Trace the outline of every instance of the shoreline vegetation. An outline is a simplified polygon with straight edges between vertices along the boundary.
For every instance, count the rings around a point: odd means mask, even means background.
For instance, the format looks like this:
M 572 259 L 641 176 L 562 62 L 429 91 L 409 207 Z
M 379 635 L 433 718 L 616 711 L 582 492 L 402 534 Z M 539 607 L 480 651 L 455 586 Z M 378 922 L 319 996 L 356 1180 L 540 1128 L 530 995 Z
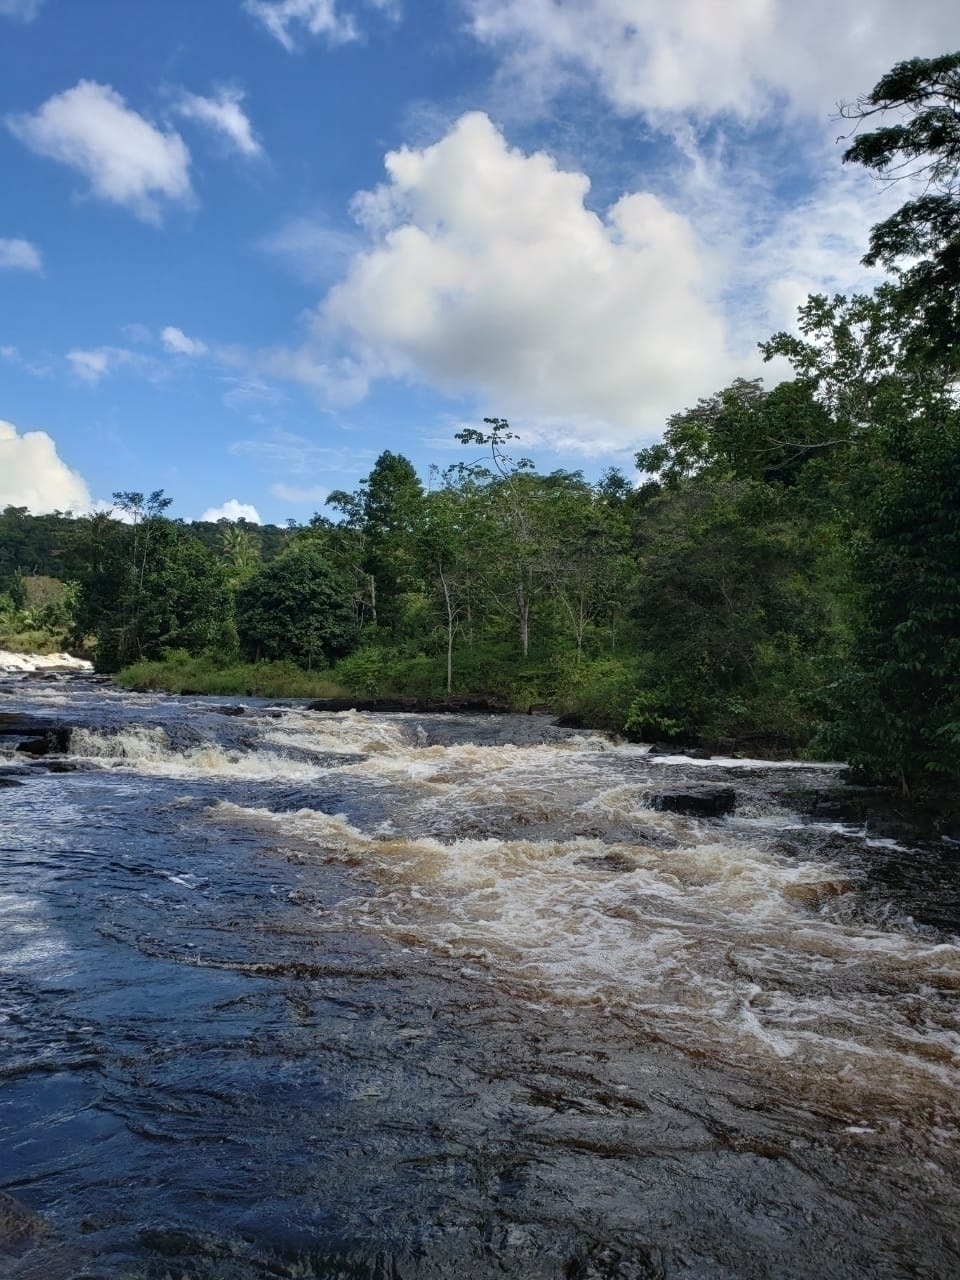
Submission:
M 310 710 L 336 712 L 352 710 L 374 713 L 447 713 L 536 714 L 562 727 L 607 732 L 613 736 L 638 739 L 613 723 L 617 717 L 577 703 L 569 694 L 560 701 L 527 702 L 521 695 L 533 685 L 514 685 L 512 696 L 484 689 L 447 693 L 434 684 L 431 690 L 422 680 L 415 691 L 396 683 L 384 690 L 349 688 L 356 680 L 348 671 L 346 680 L 338 680 L 336 670 L 308 673 L 291 662 L 227 663 L 180 654 L 166 660 L 139 662 L 109 677 L 114 686 L 133 692 L 159 692 L 177 696 L 306 700 Z M 797 809 L 809 820 L 864 827 L 872 838 L 884 843 L 932 841 L 960 846 L 960 802 L 952 791 L 913 799 L 895 795 L 888 788 L 862 785 L 842 762 L 836 762 L 842 772 L 823 787 L 796 796 Z M 651 754 L 670 754 L 781 762 L 792 758 L 800 765 L 815 760 L 814 752 L 792 749 L 781 740 L 750 735 L 739 738 L 685 738 L 651 744 Z M 1 650 L 0 674 L 43 677 L 93 674 L 93 664 L 64 652 L 43 655 Z M 230 714 L 243 714 L 242 704 L 229 708 Z
M 622 708 L 614 706 L 613 690 L 600 687 L 617 663 L 588 664 L 574 674 L 555 662 L 516 664 L 500 669 L 484 663 L 487 679 L 445 688 L 442 660 L 402 659 L 386 650 L 371 646 L 320 672 L 308 672 L 292 661 L 228 662 L 176 653 L 163 660 L 136 662 L 113 675 L 114 683 L 133 692 L 164 691 L 180 695 L 303 698 L 374 710 L 488 710 L 492 712 L 536 713 L 560 718 L 579 727 L 633 736 L 624 729 Z

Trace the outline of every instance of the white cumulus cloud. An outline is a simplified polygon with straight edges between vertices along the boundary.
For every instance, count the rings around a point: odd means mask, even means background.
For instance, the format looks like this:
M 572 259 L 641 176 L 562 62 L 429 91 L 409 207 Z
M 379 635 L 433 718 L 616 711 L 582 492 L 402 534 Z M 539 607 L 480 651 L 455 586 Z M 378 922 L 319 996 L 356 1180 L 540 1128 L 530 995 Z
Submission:
M 171 353 L 194 357 L 203 356 L 207 351 L 207 345 L 200 340 L 190 338 L 180 329 L 174 326 L 167 326 L 162 330 L 161 339 L 164 348 Z
M 253 505 L 239 502 L 239 500 L 233 498 L 224 502 L 221 506 L 208 508 L 198 519 L 203 522 L 215 522 L 224 519 L 234 522 L 243 519 L 249 523 L 262 524 L 261 517 Z
M 332 44 L 342 44 L 358 38 L 358 31 L 352 16 L 339 12 L 336 0 L 246 0 L 245 7 L 248 12 L 263 23 L 267 29 L 290 53 L 297 47 L 293 31 L 299 27 L 312 36 L 322 36 Z
M 385 157 L 389 181 L 355 199 L 355 213 L 372 238 L 371 246 L 353 257 L 344 279 L 329 291 L 316 312 L 312 340 L 290 355 L 285 368 L 275 352 L 273 369 L 327 391 L 338 370 L 328 351 L 346 347 L 356 391 L 362 377 L 417 378 L 445 392 L 482 394 L 493 411 L 523 412 L 553 421 L 557 444 L 599 450 L 624 444 L 690 398 L 713 390 L 733 373 L 724 323 L 711 298 L 715 285 L 712 259 L 685 218 L 648 192 L 627 193 L 599 215 L 584 204 L 591 183 L 583 173 L 562 170 L 546 153 L 525 154 L 511 147 L 486 115 L 464 115 L 439 142 L 420 150 L 404 148 Z
M 82 79 L 76 86 L 48 99 L 33 113 L 7 115 L 6 123 L 11 132 L 33 151 L 71 167 L 87 177 L 92 195 L 128 208 L 140 219 L 157 225 L 161 220 L 161 201 L 185 203 L 192 197 L 189 173 L 190 154 L 177 131 L 163 131 L 126 105 L 124 98 L 109 86 Z
M 511 86 L 530 103 L 543 102 L 574 79 L 593 82 L 618 112 L 656 117 L 684 111 L 703 116 L 726 112 L 752 121 L 783 99 L 802 110 L 828 113 L 840 97 L 855 98 L 895 62 L 914 55 L 933 55 L 956 47 L 960 31 L 955 6 L 942 0 L 916 0 L 907 7 L 898 0 L 754 0 L 582 0 L 463 0 L 473 36 L 498 53 Z
M 23 270 L 38 273 L 42 271 L 42 257 L 39 250 L 28 240 L 21 238 L 0 238 L 0 269 L 8 269 Z
M 71 510 L 78 512 L 89 510 L 91 502 L 88 488 L 82 477 L 67 466 L 59 456 L 53 439 L 44 431 L 30 431 L 20 434 L 12 423 L 0 420 L 0 508 L 10 505 L 27 507 L 34 515 L 57 510 Z
M 244 91 L 232 86 L 223 86 L 211 97 L 205 97 L 184 91 L 177 100 L 174 109 L 179 116 L 207 127 L 223 138 L 244 157 L 253 158 L 262 155 L 262 146 L 254 134 L 251 122 L 242 107 Z

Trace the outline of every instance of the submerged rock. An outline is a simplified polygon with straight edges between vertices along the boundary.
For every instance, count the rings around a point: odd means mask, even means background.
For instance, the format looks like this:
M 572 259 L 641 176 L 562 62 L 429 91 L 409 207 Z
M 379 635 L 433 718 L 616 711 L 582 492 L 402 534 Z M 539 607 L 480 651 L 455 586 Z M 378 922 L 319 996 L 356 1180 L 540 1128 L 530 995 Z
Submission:
M 17 1255 L 33 1245 L 45 1235 L 44 1223 L 40 1216 L 23 1204 L 4 1192 L 0 1192 L 0 1257 Z
M 69 747 L 71 728 L 44 718 L 18 714 L 0 713 L 0 741 L 14 739 L 18 740 L 14 749 L 18 752 L 38 757 L 53 753 L 65 753 Z
M 703 816 L 720 817 L 732 812 L 736 806 L 736 793 L 733 788 L 720 786 L 702 785 L 686 785 L 682 787 L 661 790 L 652 795 L 650 802 L 653 809 L 665 812 L 673 812 Z
M 62 726 L 52 726 L 39 736 L 20 741 L 15 748 L 17 752 L 39 757 L 54 753 L 63 754 L 68 750 L 71 730 Z

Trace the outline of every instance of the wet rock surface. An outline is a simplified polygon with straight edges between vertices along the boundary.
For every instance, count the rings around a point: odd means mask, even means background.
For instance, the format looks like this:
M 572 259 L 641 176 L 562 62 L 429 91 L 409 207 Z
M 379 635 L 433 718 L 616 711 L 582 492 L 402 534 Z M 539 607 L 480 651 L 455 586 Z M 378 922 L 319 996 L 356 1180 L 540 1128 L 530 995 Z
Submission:
M 675 788 L 668 788 L 654 792 L 650 797 L 651 807 L 658 811 L 680 813 L 713 817 L 721 817 L 734 811 L 737 800 L 736 792 L 733 788 L 705 784 L 700 786 L 693 785 Z
M 447 698 L 442 699 L 407 697 L 386 698 L 368 697 L 346 697 L 314 700 L 308 703 L 308 710 L 333 713 L 352 711 L 391 714 L 398 713 L 453 714 L 488 713 L 507 714 L 508 708 L 506 704 L 495 699 L 469 699 Z

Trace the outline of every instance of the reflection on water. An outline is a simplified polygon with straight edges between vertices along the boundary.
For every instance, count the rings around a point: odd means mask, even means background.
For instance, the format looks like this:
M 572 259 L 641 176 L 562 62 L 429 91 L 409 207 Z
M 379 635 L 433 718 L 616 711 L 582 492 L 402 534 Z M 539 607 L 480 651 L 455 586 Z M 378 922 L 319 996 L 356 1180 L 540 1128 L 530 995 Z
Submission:
M 956 856 L 945 846 L 880 852 L 852 828 L 803 823 L 788 807 L 792 793 L 830 781 L 829 768 L 649 759 L 642 748 L 558 730 L 536 717 L 328 715 L 260 704 L 228 717 L 207 702 L 124 695 L 75 683 L 30 689 L 31 710 L 74 723 L 71 773 L 23 768 L 22 786 L 0 791 L 0 1002 L 3 1151 L 0 1187 L 44 1217 L 46 1237 L 5 1235 L 0 1201 L 0 1275 L 227 1276 L 944 1276 L 960 1272 L 957 1137 L 960 1034 Z M 739 807 L 729 819 L 701 820 L 651 808 L 658 788 L 684 781 L 735 786 Z

